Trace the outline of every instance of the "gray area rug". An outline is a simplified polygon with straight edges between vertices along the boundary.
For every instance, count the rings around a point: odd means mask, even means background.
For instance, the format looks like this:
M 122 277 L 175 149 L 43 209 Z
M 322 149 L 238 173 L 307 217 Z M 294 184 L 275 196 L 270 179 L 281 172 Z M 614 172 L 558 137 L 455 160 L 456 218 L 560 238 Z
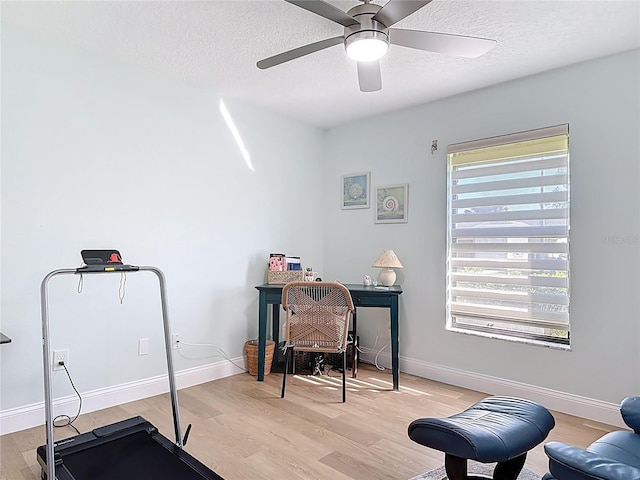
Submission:
M 484 475 L 491 479 L 495 465 L 494 463 L 486 464 L 472 461 L 468 461 L 468 474 L 473 475 Z M 438 468 L 414 477 L 409 480 L 447 480 L 445 467 L 443 466 Z M 543 477 L 525 468 L 523 468 L 517 480 L 539 480 Z

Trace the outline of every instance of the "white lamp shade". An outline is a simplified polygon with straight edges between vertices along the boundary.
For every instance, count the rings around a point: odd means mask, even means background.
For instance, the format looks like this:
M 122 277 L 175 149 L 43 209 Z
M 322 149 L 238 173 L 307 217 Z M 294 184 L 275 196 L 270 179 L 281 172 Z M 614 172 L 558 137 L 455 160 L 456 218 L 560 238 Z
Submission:
M 403 266 L 393 250 L 384 250 L 375 261 L 371 267 L 378 268 L 403 268 Z

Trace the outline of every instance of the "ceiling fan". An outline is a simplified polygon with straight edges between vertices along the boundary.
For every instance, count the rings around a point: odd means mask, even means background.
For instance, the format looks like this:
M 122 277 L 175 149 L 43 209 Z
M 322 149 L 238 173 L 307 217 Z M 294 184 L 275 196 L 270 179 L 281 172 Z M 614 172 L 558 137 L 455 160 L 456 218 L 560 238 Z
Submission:
M 360 89 L 363 93 L 381 90 L 382 84 L 379 59 L 387 52 L 389 44 L 397 45 L 422 50 L 470 58 L 475 58 L 485 53 L 495 45 L 497 41 L 483 38 L 441 33 L 393 28 L 391 26 L 428 4 L 433 0 L 391 0 L 383 6 L 376 5 L 367 0 L 345 12 L 322 0 L 285 0 L 285 1 L 340 24 L 344 27 L 344 34 L 302 46 L 256 62 L 259 69 L 265 69 L 343 43 L 346 49 L 347 55 L 357 61 L 357 70 Z

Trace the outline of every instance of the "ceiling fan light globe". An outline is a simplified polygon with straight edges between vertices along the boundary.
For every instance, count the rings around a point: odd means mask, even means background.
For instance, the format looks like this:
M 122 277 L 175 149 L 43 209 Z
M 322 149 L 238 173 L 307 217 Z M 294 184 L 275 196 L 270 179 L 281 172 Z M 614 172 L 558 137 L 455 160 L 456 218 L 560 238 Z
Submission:
M 357 61 L 372 61 L 377 60 L 384 56 L 388 49 L 388 44 L 382 40 L 378 39 L 362 39 L 354 42 L 347 46 L 347 53 L 350 58 Z
M 354 60 L 359 61 L 373 61 L 379 59 L 385 55 L 388 49 L 388 40 L 385 35 L 378 32 L 365 32 L 356 33 L 348 37 L 345 42 L 347 55 Z

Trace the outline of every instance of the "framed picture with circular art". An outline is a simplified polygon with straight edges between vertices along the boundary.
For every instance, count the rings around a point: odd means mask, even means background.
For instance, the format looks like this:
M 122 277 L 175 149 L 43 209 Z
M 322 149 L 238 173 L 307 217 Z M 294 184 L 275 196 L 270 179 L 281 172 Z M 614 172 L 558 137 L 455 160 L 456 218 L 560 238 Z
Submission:
M 342 209 L 350 209 L 369 208 L 370 204 L 369 198 L 370 182 L 370 172 L 364 172 L 362 173 L 358 173 L 346 175 L 343 175 L 341 179 L 342 195 L 342 200 L 341 205 Z
M 375 223 L 405 223 L 409 220 L 407 216 L 408 210 L 408 184 L 400 184 L 396 185 L 382 186 L 376 188 L 376 212 Z

